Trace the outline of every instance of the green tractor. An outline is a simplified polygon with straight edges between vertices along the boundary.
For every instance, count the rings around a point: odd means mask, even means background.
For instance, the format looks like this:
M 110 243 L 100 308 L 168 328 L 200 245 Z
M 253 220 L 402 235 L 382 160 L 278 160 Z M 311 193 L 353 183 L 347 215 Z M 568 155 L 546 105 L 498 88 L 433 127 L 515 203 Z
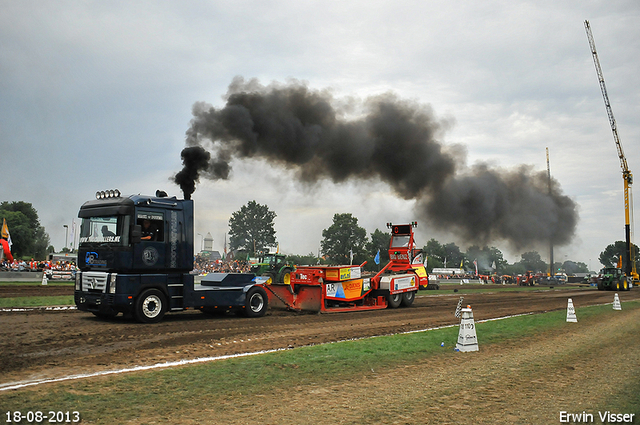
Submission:
M 262 255 L 258 258 L 258 262 L 253 264 L 251 267 L 251 273 L 253 273 L 257 276 L 269 276 L 271 279 L 271 283 L 277 283 L 290 285 L 290 278 L 294 268 L 285 261 L 286 256 L 282 254 L 270 253 L 262 254 Z
M 598 290 L 628 291 L 631 287 L 631 283 L 621 268 L 613 267 L 608 267 L 601 269 L 597 279 L 597 286 Z

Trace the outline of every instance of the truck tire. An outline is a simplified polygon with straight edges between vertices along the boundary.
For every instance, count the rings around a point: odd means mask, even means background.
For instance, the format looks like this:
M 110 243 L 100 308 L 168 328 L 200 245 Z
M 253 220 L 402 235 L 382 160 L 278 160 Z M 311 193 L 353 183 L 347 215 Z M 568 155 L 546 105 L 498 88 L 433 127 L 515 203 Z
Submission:
M 391 293 L 387 295 L 388 308 L 395 308 L 399 307 L 401 303 L 403 298 L 403 294 L 401 293 L 395 294 L 391 294 Z
M 624 291 L 629 291 L 630 288 L 629 287 L 628 281 L 626 277 L 624 277 L 621 283 L 621 290 Z
M 291 294 L 293 294 L 294 290 L 293 285 L 291 281 L 291 275 L 293 271 L 290 267 L 286 267 L 280 272 L 278 282 L 283 284 L 287 286 Z
M 266 291 L 262 287 L 253 286 L 247 293 L 245 303 L 245 315 L 248 317 L 260 317 L 265 315 L 268 307 L 268 299 Z
M 267 277 L 271 280 L 267 282 L 267 285 L 277 283 L 276 276 L 276 274 L 271 272 L 266 272 L 262 274 L 263 277 Z
M 291 285 L 291 274 L 293 270 L 291 268 L 287 267 L 288 268 L 283 269 L 280 274 L 279 283 L 283 283 L 287 285 Z
M 166 303 L 164 295 L 158 289 L 147 289 L 138 296 L 135 305 L 135 316 L 138 321 L 142 323 L 156 323 L 161 321 L 166 311 Z
M 412 305 L 415 299 L 416 295 L 416 291 L 409 291 L 411 292 L 406 292 L 402 294 L 402 300 L 401 302 L 403 307 L 408 307 Z
M 620 289 L 620 284 L 619 280 L 615 279 L 617 280 L 612 281 L 610 288 L 610 290 L 617 291 L 621 290 Z

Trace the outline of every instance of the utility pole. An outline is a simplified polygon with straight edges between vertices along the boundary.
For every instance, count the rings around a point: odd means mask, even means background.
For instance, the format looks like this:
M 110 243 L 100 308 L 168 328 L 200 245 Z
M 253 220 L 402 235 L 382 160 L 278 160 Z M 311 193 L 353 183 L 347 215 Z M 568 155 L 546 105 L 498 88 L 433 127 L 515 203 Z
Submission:
M 550 278 L 555 275 L 554 270 L 554 252 L 553 239 L 553 235 L 550 235 L 550 255 L 549 276 Z M 546 151 L 547 168 L 548 176 L 548 186 L 549 196 L 551 196 L 552 192 L 551 177 L 550 173 L 549 150 L 547 146 Z

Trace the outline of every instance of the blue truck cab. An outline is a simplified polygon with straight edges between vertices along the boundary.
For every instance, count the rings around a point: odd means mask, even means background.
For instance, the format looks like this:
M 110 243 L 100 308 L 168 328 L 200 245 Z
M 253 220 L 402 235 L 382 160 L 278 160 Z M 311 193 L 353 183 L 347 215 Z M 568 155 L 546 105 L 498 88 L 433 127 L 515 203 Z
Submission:
M 103 318 L 115 317 L 120 312 L 135 317 L 139 322 L 152 323 L 160 321 L 166 312 L 195 308 L 207 311 L 218 308 L 233 309 L 244 309 L 247 316 L 260 316 L 265 314 L 268 302 L 266 293 L 253 274 L 216 273 L 196 284 L 193 276 L 194 209 L 192 200 L 169 197 L 159 190 L 155 196 L 132 195 L 124 198 L 117 190 L 96 193 L 96 199 L 82 204 L 78 215 L 81 220 L 78 253 L 78 271 L 76 275 L 74 297 L 77 308 Z

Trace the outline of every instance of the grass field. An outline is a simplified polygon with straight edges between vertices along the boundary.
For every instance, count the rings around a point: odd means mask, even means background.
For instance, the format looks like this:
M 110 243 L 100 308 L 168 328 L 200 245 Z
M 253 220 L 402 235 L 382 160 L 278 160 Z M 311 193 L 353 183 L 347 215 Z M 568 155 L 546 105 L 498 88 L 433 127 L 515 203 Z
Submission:
M 12 308 L 35 307 L 58 306 L 65 306 L 74 305 L 74 298 L 72 294 L 71 296 L 62 296 L 24 297 L 0 298 L 0 308 Z
M 456 391 L 467 392 L 459 386 L 465 380 L 480 393 L 505 385 L 503 397 L 492 404 L 497 410 L 510 400 L 535 409 L 536 403 L 519 398 L 527 396 L 517 392 L 522 380 L 534 387 L 556 373 L 561 380 L 552 387 L 540 387 L 541 403 L 551 393 L 566 386 L 563 376 L 576 370 L 587 370 L 604 348 L 603 335 L 622 341 L 638 348 L 640 302 L 627 302 L 623 312 L 613 312 L 610 305 L 580 308 L 580 324 L 567 324 L 565 311 L 523 316 L 475 324 L 482 351 L 475 353 L 454 353 L 458 327 L 452 327 L 436 330 L 305 347 L 279 352 L 151 371 L 82 379 L 0 392 L 0 411 L 68 410 L 81 412 L 83 423 L 219 423 L 216 418 L 225 418 L 224 423 L 428 423 L 427 417 L 415 417 L 421 408 L 417 399 L 433 389 L 416 387 L 415 377 L 428 372 L 440 383 L 433 399 L 423 400 L 436 417 L 447 417 L 443 409 L 459 408 Z M 588 407 L 626 413 L 640 412 L 640 376 L 637 363 L 633 363 L 622 380 L 624 384 L 603 398 L 598 396 L 601 385 L 591 388 L 577 387 L 582 393 L 567 397 L 566 410 L 580 412 Z M 303 416 L 318 399 L 335 400 L 336 406 L 319 406 L 336 414 L 336 418 Z M 557 416 L 540 421 L 523 413 L 519 420 L 485 420 L 480 416 L 465 423 L 557 423 Z M 627 327 L 603 328 L 599 336 L 583 341 L 572 340 L 606 325 L 609 320 L 618 316 L 622 321 L 635 318 Z M 484 404 L 478 406 L 470 399 L 462 403 L 465 409 L 476 409 L 483 416 L 491 413 Z M 600 380 L 591 373 L 585 373 L 582 378 L 587 386 Z M 620 369 L 616 358 L 603 362 L 613 372 Z M 555 339 L 542 355 L 531 351 Z M 266 407 L 280 413 L 282 417 L 264 416 Z M 605 370 L 596 364 L 594 370 L 604 376 Z M 446 378 L 458 372 L 460 380 Z M 384 409 L 384 403 L 393 404 L 391 411 Z M 362 385 L 372 385 L 370 393 Z M 356 410 L 363 403 L 370 407 Z M 373 400 L 361 400 L 365 394 Z M 450 423 L 462 423 L 458 417 Z M 448 407 L 446 400 L 455 400 Z M 403 386 L 399 382 L 413 382 Z
M 63 306 L 74 305 L 74 300 L 73 295 L 64 295 L 62 296 L 35 296 L 13 297 L 0 297 L 0 308 L 13 308 L 36 307 Z M 39 287 L 43 285 L 39 282 L 0 282 L 0 287 L 25 286 Z M 49 281 L 47 286 L 58 287 L 68 287 L 71 293 L 73 292 L 74 282 L 64 281 Z

